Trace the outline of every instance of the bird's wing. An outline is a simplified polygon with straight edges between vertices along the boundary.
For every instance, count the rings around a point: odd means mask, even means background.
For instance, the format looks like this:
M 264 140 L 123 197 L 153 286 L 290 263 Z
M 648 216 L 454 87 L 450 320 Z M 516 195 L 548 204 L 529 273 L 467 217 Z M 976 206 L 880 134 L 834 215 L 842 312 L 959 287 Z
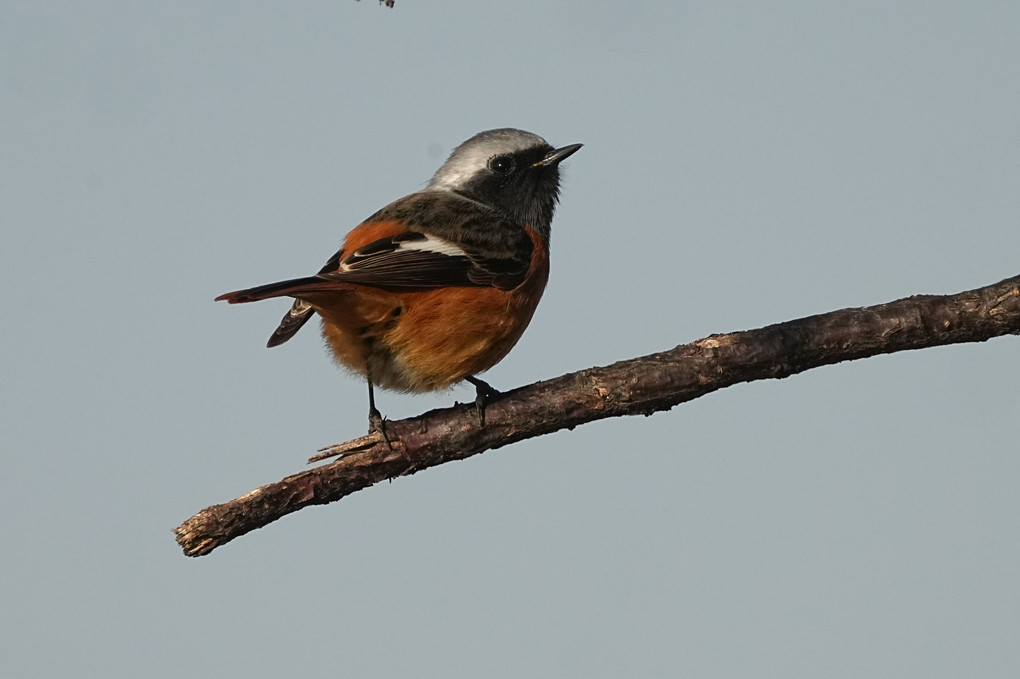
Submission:
M 496 256 L 468 243 L 457 244 L 421 231 L 409 230 L 402 233 L 372 241 L 339 260 L 336 270 L 319 273 L 316 277 L 321 280 L 361 284 L 388 290 L 420 290 L 456 286 L 489 286 L 509 290 L 521 283 L 526 275 L 530 264 L 530 240 L 526 252 L 508 252 L 506 256 Z
M 282 344 L 295 334 L 311 316 L 313 309 L 304 298 L 308 294 L 319 296 L 332 290 L 350 290 L 351 283 L 391 291 L 427 290 L 444 287 L 494 287 L 506 290 L 518 287 L 528 275 L 534 248 L 531 236 L 526 229 L 505 219 L 490 208 L 452 193 L 442 192 L 421 192 L 396 201 L 371 217 L 349 234 L 343 246 L 316 276 L 289 280 L 227 293 L 216 298 L 233 304 L 283 296 L 295 297 L 296 301 L 269 340 L 269 347 Z

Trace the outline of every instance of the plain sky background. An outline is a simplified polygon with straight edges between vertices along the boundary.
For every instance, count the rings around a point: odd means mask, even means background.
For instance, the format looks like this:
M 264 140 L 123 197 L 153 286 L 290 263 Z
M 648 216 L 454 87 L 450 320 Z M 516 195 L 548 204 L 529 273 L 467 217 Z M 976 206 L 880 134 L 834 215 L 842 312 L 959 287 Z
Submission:
M 389 201 L 421 187 L 455 144 L 483 129 L 514 125 L 584 149 L 567 162 L 561 206 L 553 225 L 553 273 L 544 301 L 519 346 L 485 378 L 502 389 L 667 348 L 709 335 L 922 293 L 956 293 L 1020 273 L 1020 2 L 459 2 L 399 0 L 393 10 L 371 2 L 6 2 L 0 9 L 0 276 L 3 282 L 0 373 L 0 674 L 5 677 L 890 677 L 1016 677 L 1020 671 L 1020 337 L 886 356 L 724 390 L 666 413 L 591 424 L 378 485 L 331 506 L 305 509 L 197 560 L 183 557 L 170 530 L 196 511 L 302 469 L 315 449 L 365 432 L 365 388 L 330 363 L 314 329 L 272 352 L 263 347 L 287 302 L 231 307 L 211 301 L 224 291 L 315 272 L 351 227 Z M 427 396 L 379 395 L 382 412 L 396 419 L 473 396 L 469 387 Z

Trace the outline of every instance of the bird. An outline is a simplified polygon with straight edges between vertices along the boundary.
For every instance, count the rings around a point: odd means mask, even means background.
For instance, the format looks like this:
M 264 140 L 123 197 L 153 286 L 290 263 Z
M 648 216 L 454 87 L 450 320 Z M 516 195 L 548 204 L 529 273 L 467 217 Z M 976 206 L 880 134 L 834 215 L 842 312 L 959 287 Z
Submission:
M 225 293 L 215 300 L 236 304 L 287 296 L 295 301 L 267 342 L 268 348 L 286 343 L 315 314 L 322 318 L 322 334 L 335 362 L 368 381 L 369 429 L 389 441 L 375 398 L 375 387 L 413 393 L 444 390 L 464 380 L 475 386 L 479 423 L 485 426 L 485 405 L 500 392 L 476 376 L 498 363 L 513 348 L 529 324 L 548 281 L 551 221 L 560 193 L 560 163 L 581 149 L 582 143 L 555 148 L 538 135 L 514 127 L 481 131 L 457 146 L 423 189 L 405 196 L 380 209 L 348 233 L 341 246 L 317 274 Z

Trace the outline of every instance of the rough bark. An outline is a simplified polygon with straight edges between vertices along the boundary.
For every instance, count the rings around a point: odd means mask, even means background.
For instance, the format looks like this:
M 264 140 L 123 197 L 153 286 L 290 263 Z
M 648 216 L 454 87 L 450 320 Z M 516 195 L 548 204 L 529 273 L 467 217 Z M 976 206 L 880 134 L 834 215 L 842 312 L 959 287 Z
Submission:
M 309 505 L 330 503 L 381 481 L 470 456 L 514 442 L 609 417 L 655 413 L 736 383 L 789 376 L 816 367 L 887 353 L 967 342 L 978 342 L 1008 334 L 1020 334 L 1020 280 L 1019 276 L 975 290 L 947 296 L 915 296 L 876 306 L 839 310 L 747 331 L 714 335 L 667 351 L 560 376 L 501 394 L 486 408 L 486 425 L 480 426 L 474 404 L 460 405 L 385 424 L 392 448 L 375 434 L 332 446 L 309 460 L 315 462 L 338 456 L 337 460 L 261 487 L 231 501 L 206 508 L 174 529 L 185 555 L 200 556 L 233 539 Z

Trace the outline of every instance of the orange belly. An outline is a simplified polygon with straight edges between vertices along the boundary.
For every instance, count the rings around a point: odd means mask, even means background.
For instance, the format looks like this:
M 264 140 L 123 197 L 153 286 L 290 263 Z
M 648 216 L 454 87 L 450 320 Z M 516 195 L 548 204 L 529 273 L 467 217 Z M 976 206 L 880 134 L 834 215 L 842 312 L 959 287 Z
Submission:
M 375 385 L 393 390 L 416 392 L 444 389 L 465 378 L 485 371 L 501 360 L 517 342 L 531 320 L 548 276 L 547 260 L 542 257 L 544 265 L 531 272 L 521 286 L 509 291 L 486 287 L 462 287 L 396 294 L 379 291 L 366 295 L 363 287 L 346 295 L 342 304 L 335 298 L 322 307 L 310 300 L 323 318 L 323 333 L 337 362 L 356 373 L 370 376 Z

